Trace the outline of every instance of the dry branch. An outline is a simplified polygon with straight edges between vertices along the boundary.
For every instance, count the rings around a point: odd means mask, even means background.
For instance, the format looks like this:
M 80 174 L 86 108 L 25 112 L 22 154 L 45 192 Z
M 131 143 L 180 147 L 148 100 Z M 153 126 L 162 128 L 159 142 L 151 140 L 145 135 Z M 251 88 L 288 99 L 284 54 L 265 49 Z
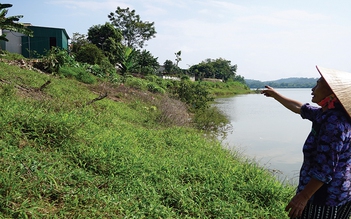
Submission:
M 107 97 L 108 95 L 106 91 L 104 94 L 100 94 L 100 96 L 88 102 L 86 105 L 89 105 L 95 102 L 103 99 Z
M 51 82 L 50 80 L 48 81 L 42 85 L 39 89 L 39 91 L 41 91 L 47 87 Z

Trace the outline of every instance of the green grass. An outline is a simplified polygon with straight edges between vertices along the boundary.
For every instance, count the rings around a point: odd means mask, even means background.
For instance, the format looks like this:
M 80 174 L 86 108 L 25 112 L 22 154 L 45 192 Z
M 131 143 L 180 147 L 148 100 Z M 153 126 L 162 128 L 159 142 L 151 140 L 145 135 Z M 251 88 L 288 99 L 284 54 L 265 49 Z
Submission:
M 0 135 L 0 218 L 243 218 L 287 218 L 284 208 L 293 193 L 293 187 L 282 184 L 265 169 L 237 154 L 224 150 L 218 141 L 204 137 L 204 134 L 193 128 L 159 123 L 157 118 L 159 107 L 151 106 L 135 93 L 119 94 L 117 100 L 106 98 L 87 105 L 90 100 L 96 98 L 99 94 L 91 91 L 91 87 L 72 79 L 64 79 L 0 63 L 0 124 L 2 128 Z M 34 90 L 49 80 L 52 82 L 42 91 Z
M 254 93 L 247 86 L 242 84 L 242 83 L 235 81 L 233 82 L 222 83 L 218 82 L 217 83 L 211 82 L 201 82 L 205 84 L 206 84 L 207 87 L 209 87 L 210 91 L 214 96 L 219 97 L 224 97 L 231 96 L 239 94 L 243 94 Z

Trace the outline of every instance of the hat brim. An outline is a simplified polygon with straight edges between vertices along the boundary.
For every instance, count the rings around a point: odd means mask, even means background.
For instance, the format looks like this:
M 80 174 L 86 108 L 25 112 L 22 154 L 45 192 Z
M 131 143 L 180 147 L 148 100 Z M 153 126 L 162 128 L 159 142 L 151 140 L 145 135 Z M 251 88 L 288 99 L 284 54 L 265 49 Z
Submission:
M 351 119 L 351 73 L 346 72 L 332 69 L 325 68 L 317 66 L 316 67 L 317 69 L 320 74 L 325 80 L 336 96 L 339 100 Z

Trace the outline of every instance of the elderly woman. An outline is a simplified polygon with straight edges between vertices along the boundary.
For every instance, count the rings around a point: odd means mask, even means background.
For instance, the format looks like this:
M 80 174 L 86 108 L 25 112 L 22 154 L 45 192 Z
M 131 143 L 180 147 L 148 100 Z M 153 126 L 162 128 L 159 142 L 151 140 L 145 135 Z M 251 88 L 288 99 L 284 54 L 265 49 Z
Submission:
M 349 219 L 351 214 L 351 121 L 350 117 L 351 113 L 351 73 L 343 72 L 324 68 L 316 67 L 321 76 L 316 85 L 312 90 L 312 102 L 316 103 L 321 107 L 316 107 L 293 100 L 283 96 L 271 87 L 267 86 L 262 92 L 265 96 L 272 97 L 288 109 L 296 113 L 300 114 L 303 119 L 309 119 L 312 123 L 312 128 L 303 146 L 303 152 L 304 158 L 299 177 L 299 183 L 296 194 L 286 206 L 286 210 L 291 218 L 311 219 Z

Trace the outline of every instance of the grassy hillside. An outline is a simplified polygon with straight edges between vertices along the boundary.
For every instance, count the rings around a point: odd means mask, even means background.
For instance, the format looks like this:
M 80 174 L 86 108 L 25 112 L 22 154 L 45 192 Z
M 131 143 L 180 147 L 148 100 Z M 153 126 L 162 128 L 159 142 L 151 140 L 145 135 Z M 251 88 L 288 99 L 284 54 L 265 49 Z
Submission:
M 164 95 L 131 89 L 125 85 L 111 85 L 104 83 L 86 85 L 72 79 L 62 78 L 13 66 L 0 61 L 0 121 L 2 129 L 0 133 L 0 218 L 266 218 L 287 218 L 284 208 L 289 199 L 294 193 L 292 188 L 281 184 L 270 173 L 236 154 L 232 154 L 222 148 L 219 142 L 204 137 L 204 134 L 187 124 L 190 117 L 182 103 L 171 99 Z M 176 112 L 172 116 L 168 111 Z M 103 96 L 108 90 L 108 97 Z

